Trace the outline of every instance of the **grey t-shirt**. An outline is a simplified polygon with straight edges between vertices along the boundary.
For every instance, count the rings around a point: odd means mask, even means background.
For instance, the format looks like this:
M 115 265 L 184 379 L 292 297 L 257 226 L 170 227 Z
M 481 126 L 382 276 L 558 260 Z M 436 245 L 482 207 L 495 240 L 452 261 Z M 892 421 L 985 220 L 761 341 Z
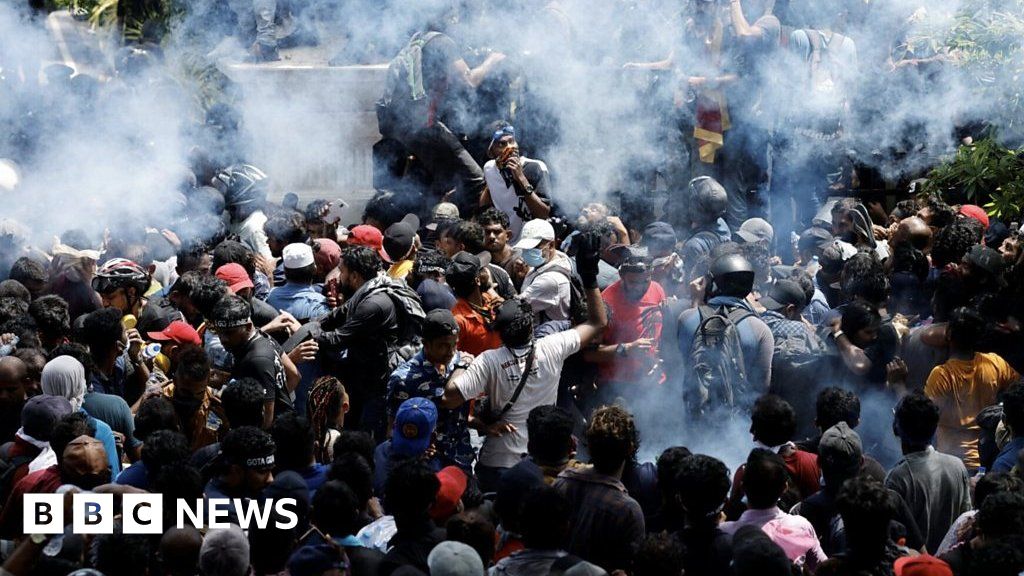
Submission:
M 925 540 L 928 552 L 934 554 L 952 523 L 963 513 L 971 509 L 969 479 L 965 466 L 959 458 L 938 452 L 931 445 L 925 450 L 908 454 L 887 474 L 885 485 L 902 496 L 910 508 Z

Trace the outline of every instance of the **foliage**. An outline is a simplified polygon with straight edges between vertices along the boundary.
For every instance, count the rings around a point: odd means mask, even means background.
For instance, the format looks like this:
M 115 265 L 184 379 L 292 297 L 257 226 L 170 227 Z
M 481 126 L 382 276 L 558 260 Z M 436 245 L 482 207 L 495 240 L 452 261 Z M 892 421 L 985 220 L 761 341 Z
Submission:
M 964 145 L 959 148 L 954 158 L 932 170 L 923 189 L 923 194 L 938 194 L 951 203 L 970 203 L 982 205 L 992 215 L 1008 220 L 1019 216 L 1024 202 L 1024 148 L 1015 150 L 1001 145 L 991 136 L 970 145 Z

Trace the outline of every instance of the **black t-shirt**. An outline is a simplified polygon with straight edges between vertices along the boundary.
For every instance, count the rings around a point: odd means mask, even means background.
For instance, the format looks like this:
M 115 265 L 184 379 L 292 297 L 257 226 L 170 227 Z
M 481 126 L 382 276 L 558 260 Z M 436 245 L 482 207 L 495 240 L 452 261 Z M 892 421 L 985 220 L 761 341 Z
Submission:
M 442 99 L 451 82 L 452 65 L 461 58 L 458 48 L 454 41 L 446 35 L 440 34 L 429 40 L 422 48 L 422 63 L 423 85 L 428 96 Z
M 286 377 L 281 357 L 281 350 L 277 343 L 263 333 L 257 331 L 241 349 L 232 352 L 236 360 L 232 378 L 250 377 L 255 379 L 264 387 L 265 395 L 265 401 L 275 401 L 275 406 L 274 410 L 275 416 L 285 412 L 295 411 L 286 384 Z

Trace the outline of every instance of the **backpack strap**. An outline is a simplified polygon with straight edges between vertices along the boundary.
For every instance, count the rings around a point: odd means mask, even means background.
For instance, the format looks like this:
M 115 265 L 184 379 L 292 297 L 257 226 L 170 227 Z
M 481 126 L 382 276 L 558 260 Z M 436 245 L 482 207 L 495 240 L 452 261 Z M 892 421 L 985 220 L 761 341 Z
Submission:
M 535 341 L 531 346 L 530 350 L 526 358 L 526 363 L 523 373 L 517 386 L 511 397 L 501 410 L 495 417 L 495 421 L 500 420 L 513 406 L 518 399 L 525 387 L 526 382 L 533 367 L 536 345 Z

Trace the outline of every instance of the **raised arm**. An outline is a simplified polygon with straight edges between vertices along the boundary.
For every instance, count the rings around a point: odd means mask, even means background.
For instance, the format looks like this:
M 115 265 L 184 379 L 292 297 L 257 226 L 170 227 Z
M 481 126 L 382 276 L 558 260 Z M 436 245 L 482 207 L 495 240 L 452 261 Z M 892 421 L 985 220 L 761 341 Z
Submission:
M 576 236 L 574 243 L 576 247 L 576 263 L 577 271 L 585 288 L 588 308 L 588 318 L 586 322 L 573 328 L 579 333 L 581 348 L 585 348 L 593 341 L 597 340 L 608 323 L 606 309 L 597 283 L 598 265 L 600 258 L 601 238 L 596 232 L 586 232 Z

